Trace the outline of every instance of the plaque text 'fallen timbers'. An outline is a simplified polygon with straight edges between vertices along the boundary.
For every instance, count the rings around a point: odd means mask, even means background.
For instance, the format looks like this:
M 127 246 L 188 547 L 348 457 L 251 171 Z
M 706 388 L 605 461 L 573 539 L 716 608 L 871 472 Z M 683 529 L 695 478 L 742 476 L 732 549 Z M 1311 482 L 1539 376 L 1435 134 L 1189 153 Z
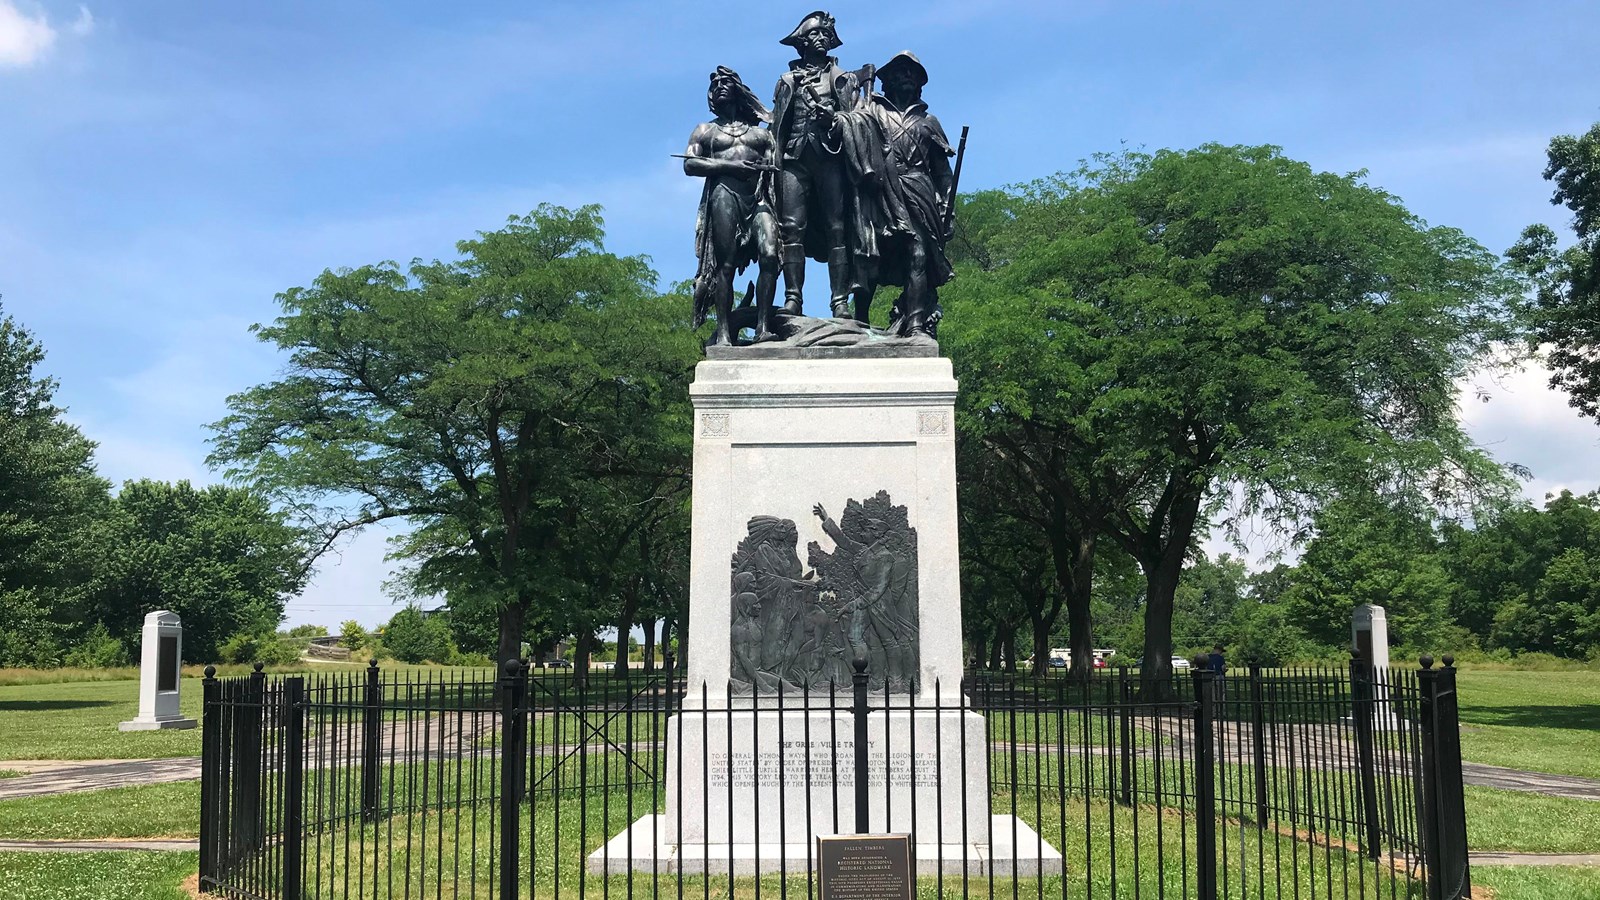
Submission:
M 821 900 L 911 900 L 913 893 L 913 873 L 910 838 L 907 834 L 888 835 L 846 835 L 817 837 Z

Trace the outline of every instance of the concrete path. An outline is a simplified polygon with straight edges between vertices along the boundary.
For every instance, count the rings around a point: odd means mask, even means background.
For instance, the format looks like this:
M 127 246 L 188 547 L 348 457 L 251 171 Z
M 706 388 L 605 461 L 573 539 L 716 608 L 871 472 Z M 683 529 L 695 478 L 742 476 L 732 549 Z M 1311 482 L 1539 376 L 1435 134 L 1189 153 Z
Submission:
M 0 766 L 29 774 L 0 780 L 0 800 L 97 790 L 118 787 L 197 780 L 201 775 L 200 757 L 179 757 L 168 759 L 122 760 L 40 761 L 4 761 Z
M 0 767 L 28 773 L 21 776 L 0 779 L 0 800 L 87 791 L 126 786 L 197 780 L 200 776 L 200 757 L 181 757 L 168 759 L 53 761 L 36 760 L 2 761 Z M 1464 784 L 1600 802 L 1600 779 L 1530 772 L 1469 762 L 1463 764 Z M 457 748 L 441 753 L 436 745 L 429 756 L 481 755 L 490 751 L 474 746 L 475 732 L 471 729 L 448 734 L 443 746 Z M 400 745 L 393 760 L 400 763 L 424 754 L 413 735 L 409 741 L 401 730 L 389 738 Z M 577 745 L 540 747 L 542 754 L 561 755 L 578 750 Z M 635 749 L 648 749 L 647 745 L 637 745 Z
M 1600 801 L 1600 780 L 1582 777 L 1539 773 L 1474 763 L 1463 762 L 1463 779 L 1465 784 L 1536 793 L 1560 797 Z
M 95 839 L 91 840 L 0 840 L 0 852 L 45 852 L 68 853 L 144 851 L 159 852 L 193 852 L 198 850 L 198 841 L 190 839 Z M 1471 863 L 1476 866 L 1553 866 L 1600 867 L 1600 854 L 1539 854 L 1487 851 L 1475 851 L 1470 854 Z
M 1475 851 L 1468 854 L 1471 864 L 1475 866 L 1568 866 L 1581 867 L 1600 866 L 1600 854 L 1539 854 L 1492 851 Z
M 165 852 L 198 851 L 198 840 L 180 839 L 95 839 L 91 840 L 0 840 L 0 852 L 46 852 L 69 853 L 134 851 L 154 851 Z

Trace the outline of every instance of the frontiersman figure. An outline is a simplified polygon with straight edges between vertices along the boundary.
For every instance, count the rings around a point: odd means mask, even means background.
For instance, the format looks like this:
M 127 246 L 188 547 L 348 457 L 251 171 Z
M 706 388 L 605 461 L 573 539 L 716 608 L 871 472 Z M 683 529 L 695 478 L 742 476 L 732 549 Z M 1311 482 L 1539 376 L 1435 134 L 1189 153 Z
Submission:
M 753 261 L 759 266 L 754 292 L 756 308 L 755 341 L 770 340 L 769 315 L 774 300 L 779 263 L 776 219 L 773 210 L 774 143 L 771 132 L 759 126 L 769 118 L 767 110 L 733 70 L 720 66 L 711 74 L 707 103 L 716 118 L 695 128 L 685 155 L 684 170 L 687 175 L 705 177 L 697 224 L 696 250 L 699 260 L 694 289 L 694 325 L 700 326 L 714 307 L 717 324 L 709 345 L 732 345 L 735 331 L 732 325 L 734 277 Z
M 902 51 L 876 71 L 884 93 L 872 95 L 872 111 L 884 131 L 897 172 L 901 192 L 912 227 L 911 233 L 886 244 L 880 264 L 881 282 L 904 286 L 888 329 L 896 336 L 933 336 L 938 320 L 937 288 L 949 281 L 953 271 L 945 253 L 953 176 L 948 158 L 955 155 L 939 120 L 930 113 L 920 94 L 928 79 L 927 71 L 914 54 Z

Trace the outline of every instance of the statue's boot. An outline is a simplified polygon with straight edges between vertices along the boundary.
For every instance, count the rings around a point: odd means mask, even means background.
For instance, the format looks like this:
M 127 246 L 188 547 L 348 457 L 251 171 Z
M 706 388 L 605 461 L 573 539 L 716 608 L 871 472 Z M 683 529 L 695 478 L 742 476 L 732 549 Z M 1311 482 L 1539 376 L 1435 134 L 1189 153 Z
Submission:
M 830 307 L 833 318 L 847 319 L 852 318 L 849 309 L 850 280 L 849 273 L 849 256 L 848 249 L 844 247 L 835 247 L 830 250 L 828 258 L 828 266 L 830 285 Z
M 806 259 L 803 244 L 783 244 L 781 251 L 781 265 L 784 281 L 784 306 L 787 313 L 800 316 L 802 309 L 802 294 L 805 275 L 805 267 Z

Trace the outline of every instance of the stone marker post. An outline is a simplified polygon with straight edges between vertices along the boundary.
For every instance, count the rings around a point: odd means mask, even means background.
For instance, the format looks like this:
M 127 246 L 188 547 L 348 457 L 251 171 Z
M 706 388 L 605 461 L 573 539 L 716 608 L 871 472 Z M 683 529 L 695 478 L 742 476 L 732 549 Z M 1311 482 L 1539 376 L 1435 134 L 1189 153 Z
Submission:
M 1371 604 L 1361 604 L 1355 607 L 1352 617 L 1352 647 L 1362 659 L 1368 661 L 1374 670 L 1388 670 L 1390 663 L 1386 613 L 1384 607 Z
M 180 710 L 181 624 L 179 616 L 171 611 L 159 610 L 147 614 L 141 633 L 141 655 L 139 701 L 139 711 L 136 718 L 119 724 L 120 731 L 134 731 L 195 728 L 196 720 L 183 716 Z

